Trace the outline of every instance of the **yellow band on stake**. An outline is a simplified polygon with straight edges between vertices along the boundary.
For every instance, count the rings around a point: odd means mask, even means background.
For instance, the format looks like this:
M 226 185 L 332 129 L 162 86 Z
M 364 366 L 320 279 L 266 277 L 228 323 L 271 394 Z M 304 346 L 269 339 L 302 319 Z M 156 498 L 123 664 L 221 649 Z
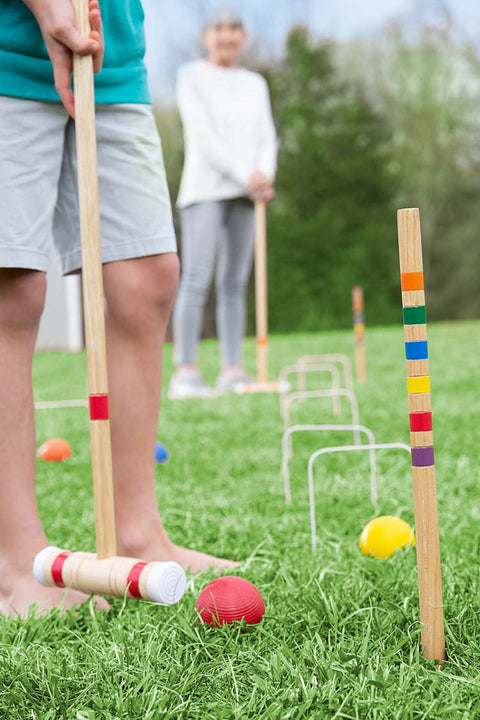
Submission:
M 420 376 L 416 377 L 407 378 L 407 390 L 408 394 L 430 393 L 430 376 Z

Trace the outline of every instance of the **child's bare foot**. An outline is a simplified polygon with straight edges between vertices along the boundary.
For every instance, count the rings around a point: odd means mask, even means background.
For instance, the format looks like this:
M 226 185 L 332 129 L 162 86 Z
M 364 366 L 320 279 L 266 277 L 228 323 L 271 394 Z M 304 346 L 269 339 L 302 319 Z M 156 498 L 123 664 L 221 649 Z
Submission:
M 240 562 L 220 558 L 173 544 L 162 531 L 149 535 L 149 542 L 137 537 L 135 541 L 119 542 L 119 554 L 140 558 L 146 561 L 174 561 L 183 567 L 185 571 L 189 571 L 193 574 L 200 572 L 205 572 L 213 569 L 219 570 L 240 565 Z
M 185 570 L 189 570 L 193 574 L 200 572 L 204 572 L 213 569 L 219 571 L 225 568 L 240 566 L 240 562 L 220 558 L 207 554 L 175 545 L 172 545 L 170 559 L 181 565 Z
M 63 610 L 68 610 L 81 605 L 89 600 L 89 596 L 79 592 L 65 588 L 47 587 L 40 585 L 33 575 L 26 574 L 10 578 L 8 588 L 0 585 L 0 615 L 12 615 L 16 617 L 26 617 L 31 607 L 35 605 L 35 616 L 42 616 L 54 608 L 59 607 Z M 93 599 L 96 610 L 106 610 L 110 607 L 107 601 L 96 595 Z

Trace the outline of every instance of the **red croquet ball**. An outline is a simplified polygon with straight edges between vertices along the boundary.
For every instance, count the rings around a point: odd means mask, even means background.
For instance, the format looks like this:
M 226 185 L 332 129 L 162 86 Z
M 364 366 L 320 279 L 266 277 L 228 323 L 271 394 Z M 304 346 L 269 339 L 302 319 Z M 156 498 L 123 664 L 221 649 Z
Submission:
M 262 596 L 256 587 L 250 582 L 243 578 L 234 576 L 223 576 L 212 581 L 204 588 L 197 599 L 196 606 L 202 621 L 207 624 L 214 625 L 230 624 L 244 619 L 248 625 L 258 624 L 262 619 L 265 612 L 265 606 Z
M 46 462 L 63 462 L 72 456 L 72 450 L 68 442 L 61 438 L 52 438 L 44 443 L 39 449 L 39 455 L 40 459 Z

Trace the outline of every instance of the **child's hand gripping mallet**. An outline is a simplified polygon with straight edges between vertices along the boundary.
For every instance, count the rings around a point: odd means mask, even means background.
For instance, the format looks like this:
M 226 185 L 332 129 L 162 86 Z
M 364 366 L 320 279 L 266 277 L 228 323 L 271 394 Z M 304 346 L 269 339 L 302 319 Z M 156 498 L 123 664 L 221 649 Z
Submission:
M 280 392 L 283 388 L 286 392 L 290 387 L 288 382 L 269 381 L 268 361 L 268 282 L 267 275 L 268 271 L 267 262 L 267 205 L 263 202 L 255 202 L 255 305 L 256 327 L 256 359 L 257 379 L 256 383 L 239 383 L 234 390 L 240 394 L 247 393 L 257 393 Z
M 110 428 L 109 418 L 102 265 L 101 259 L 93 71 L 92 56 L 74 56 L 75 115 L 83 276 L 85 330 L 86 336 L 92 466 L 97 554 L 80 552 L 70 553 L 55 547 L 47 547 L 35 557 L 33 571 L 35 576 L 43 585 L 73 588 L 89 594 L 95 593 L 123 597 L 127 594 L 132 597 L 170 605 L 179 601 L 185 590 L 186 580 L 184 570 L 174 562 L 144 562 L 138 559 L 116 556 L 116 545 Z M 77 26 L 83 35 L 89 36 L 89 0 L 72 0 Z

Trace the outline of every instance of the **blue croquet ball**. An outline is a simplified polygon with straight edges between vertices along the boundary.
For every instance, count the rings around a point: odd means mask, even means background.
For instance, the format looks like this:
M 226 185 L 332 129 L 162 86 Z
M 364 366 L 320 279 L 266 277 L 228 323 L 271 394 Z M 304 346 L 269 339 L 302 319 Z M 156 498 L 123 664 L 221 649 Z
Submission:
M 167 448 L 161 442 L 156 442 L 155 449 L 155 462 L 158 464 L 162 464 L 168 461 L 169 455 Z

